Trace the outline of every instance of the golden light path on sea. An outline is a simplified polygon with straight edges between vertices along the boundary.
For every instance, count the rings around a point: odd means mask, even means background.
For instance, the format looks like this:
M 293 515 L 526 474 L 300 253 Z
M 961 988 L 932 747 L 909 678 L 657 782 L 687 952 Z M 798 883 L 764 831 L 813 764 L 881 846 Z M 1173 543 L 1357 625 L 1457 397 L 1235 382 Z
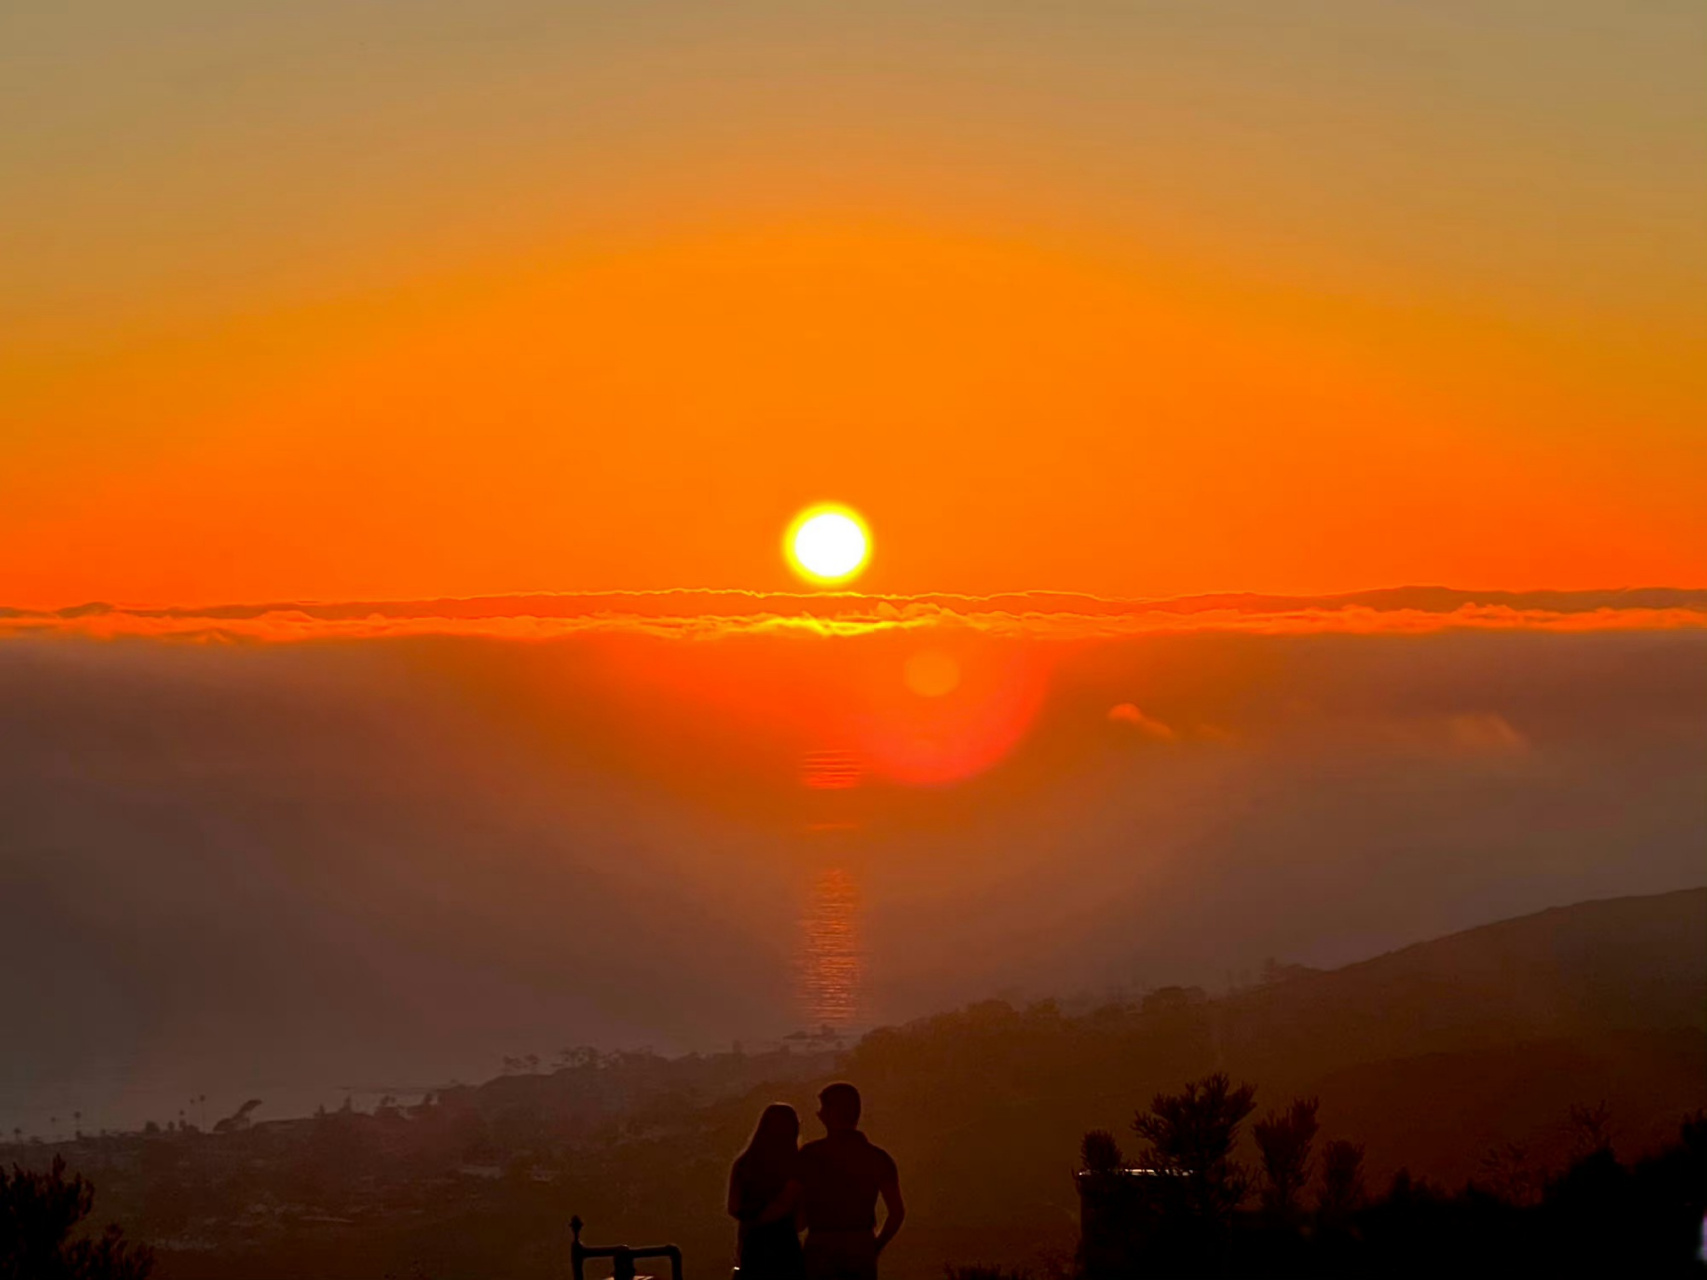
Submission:
M 815 1028 L 843 1029 L 854 1025 L 859 1016 L 863 960 L 859 928 L 861 899 L 857 884 L 849 871 L 832 867 L 816 874 L 802 917 L 803 945 L 799 963 L 798 994 L 800 1010 Z

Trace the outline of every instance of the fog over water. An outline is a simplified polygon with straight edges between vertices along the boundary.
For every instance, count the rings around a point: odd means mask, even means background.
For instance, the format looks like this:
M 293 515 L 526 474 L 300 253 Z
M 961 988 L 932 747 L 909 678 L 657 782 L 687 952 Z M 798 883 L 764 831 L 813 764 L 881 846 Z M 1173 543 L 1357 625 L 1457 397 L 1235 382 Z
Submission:
M 254 1096 L 276 1117 L 342 1101 L 346 1090 L 400 1091 L 495 1074 L 503 1057 L 588 1044 L 675 1052 L 765 1042 L 823 1023 L 852 1032 L 992 995 L 1073 997 L 1180 982 L 1219 986 L 1248 979 L 1268 958 L 1325 967 L 1547 905 L 1701 884 L 1700 765 L 1707 747 L 1707 635 L 1684 630 L 1597 634 L 1451 633 L 1422 636 L 1239 636 L 1207 633 L 1056 644 L 961 634 L 680 641 L 602 636 L 536 642 L 444 637 L 237 645 L 15 638 L 0 644 L 0 1022 L 0 1127 L 66 1131 L 171 1119 L 205 1093 L 209 1120 Z M 811 712 L 813 687 L 893 681 L 901 712 L 875 726 Z M 901 767 L 939 775 L 898 782 Z M 968 748 L 1000 739 L 993 759 Z

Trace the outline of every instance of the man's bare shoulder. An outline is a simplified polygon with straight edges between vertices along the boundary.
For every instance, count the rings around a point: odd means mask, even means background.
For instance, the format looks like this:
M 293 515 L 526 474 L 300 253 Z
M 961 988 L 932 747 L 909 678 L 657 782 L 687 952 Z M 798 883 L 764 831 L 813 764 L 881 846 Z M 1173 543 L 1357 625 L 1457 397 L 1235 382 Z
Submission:
M 898 1181 L 898 1168 L 895 1160 L 886 1150 L 872 1143 L 869 1148 L 871 1157 L 879 1173 L 879 1181 L 887 1183 L 893 1183 Z

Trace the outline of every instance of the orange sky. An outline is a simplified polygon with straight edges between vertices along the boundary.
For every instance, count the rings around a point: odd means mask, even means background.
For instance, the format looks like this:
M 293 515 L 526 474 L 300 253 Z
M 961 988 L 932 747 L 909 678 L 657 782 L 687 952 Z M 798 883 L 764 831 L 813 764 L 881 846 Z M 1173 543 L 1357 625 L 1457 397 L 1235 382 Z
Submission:
M 846 48 L 835 24 L 750 5 L 713 32 L 686 9 L 663 5 L 649 28 L 516 3 L 474 33 L 434 5 L 408 34 L 350 63 L 345 18 L 326 8 L 276 30 L 257 19 L 99 34 L 39 20 L 12 55 L 43 123 L 4 166 L 34 165 L 0 232 L 14 249 L 0 339 L 0 604 L 52 607 L 92 599 L 145 603 L 790 585 L 777 540 L 793 512 L 815 500 L 849 502 L 870 518 L 877 554 L 860 587 L 882 592 L 1060 590 L 1143 597 L 1223 590 L 1314 593 L 1416 582 L 1515 588 L 1707 583 L 1707 326 L 1700 308 L 1707 187 L 1683 170 L 1697 89 L 1667 49 L 1689 16 L 1572 4 L 1544 38 L 1497 5 L 1483 31 L 1370 20 L 1339 4 L 1311 12 L 1325 45 L 1287 30 L 1265 57 L 1245 19 L 1061 34 L 1002 18 L 957 41 L 962 9 L 874 10 L 870 31 Z M 1105 44 L 1155 62 L 1148 99 L 1125 83 Z M 1405 42 L 1424 41 L 1455 74 L 1406 79 Z

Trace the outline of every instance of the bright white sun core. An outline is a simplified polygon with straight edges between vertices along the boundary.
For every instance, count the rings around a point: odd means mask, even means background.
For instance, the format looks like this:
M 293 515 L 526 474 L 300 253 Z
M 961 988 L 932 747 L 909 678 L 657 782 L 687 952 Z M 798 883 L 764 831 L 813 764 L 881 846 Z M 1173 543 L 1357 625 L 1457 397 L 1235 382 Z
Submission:
M 849 581 L 862 572 L 869 558 L 870 536 L 862 519 L 849 508 L 828 505 L 811 508 L 801 513 L 790 527 L 785 539 L 785 551 L 792 566 L 803 578 L 819 584 L 837 584 Z

